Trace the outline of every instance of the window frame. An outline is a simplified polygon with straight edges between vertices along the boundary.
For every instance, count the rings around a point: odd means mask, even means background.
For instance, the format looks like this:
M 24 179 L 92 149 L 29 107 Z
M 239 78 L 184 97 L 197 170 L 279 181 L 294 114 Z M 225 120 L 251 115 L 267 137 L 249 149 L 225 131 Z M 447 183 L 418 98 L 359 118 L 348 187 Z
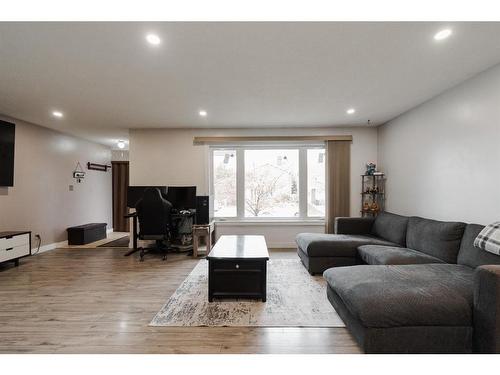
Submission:
M 307 216 L 307 207 L 308 201 L 307 190 L 308 186 L 307 175 L 307 149 L 321 149 L 326 151 L 325 143 L 292 144 L 265 144 L 267 145 L 249 143 L 247 144 L 236 144 L 213 145 L 209 146 L 209 194 L 214 196 L 214 150 L 236 150 L 236 189 L 237 215 L 233 217 L 214 217 L 214 220 L 228 222 L 232 221 L 237 222 L 317 222 L 323 223 L 326 218 L 319 216 Z M 245 150 L 259 150 L 257 149 L 278 150 L 298 150 L 298 173 L 299 181 L 298 185 L 299 191 L 299 216 L 295 217 L 245 217 Z M 325 159 L 325 174 L 326 172 L 326 157 Z

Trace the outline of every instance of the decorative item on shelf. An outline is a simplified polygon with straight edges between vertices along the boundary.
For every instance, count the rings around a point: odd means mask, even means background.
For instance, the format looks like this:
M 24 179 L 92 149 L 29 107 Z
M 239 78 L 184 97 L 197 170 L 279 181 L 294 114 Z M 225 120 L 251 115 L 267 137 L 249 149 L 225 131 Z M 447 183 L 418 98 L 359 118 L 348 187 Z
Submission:
M 381 191 L 379 191 L 379 187 L 377 186 L 373 187 L 368 187 L 365 189 L 365 193 L 370 194 L 377 194 Z
M 376 164 L 372 162 L 368 162 L 366 165 L 366 175 L 373 175 L 376 171 Z
M 363 207 L 363 211 L 366 211 L 364 212 L 370 211 L 370 204 L 368 202 L 364 202 Z
M 111 166 L 109 165 L 94 163 L 88 162 L 87 165 L 88 170 L 93 170 L 107 172 L 107 170 L 111 168 Z
M 81 183 L 85 176 L 85 173 L 82 168 L 80 163 L 78 161 L 74 171 L 73 172 L 73 179 L 74 177 L 77 183 Z
M 370 210 L 374 213 L 378 213 L 378 212 L 380 209 L 379 204 L 378 206 L 377 202 L 373 202 L 370 208 Z

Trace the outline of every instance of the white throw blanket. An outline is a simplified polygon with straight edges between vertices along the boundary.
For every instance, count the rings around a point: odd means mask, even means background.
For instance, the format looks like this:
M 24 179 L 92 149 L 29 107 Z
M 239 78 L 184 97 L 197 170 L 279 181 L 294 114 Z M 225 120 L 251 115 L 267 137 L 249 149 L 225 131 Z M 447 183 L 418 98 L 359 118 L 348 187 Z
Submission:
M 479 233 L 474 242 L 474 246 L 494 254 L 500 255 L 500 222 L 495 222 L 488 225 Z

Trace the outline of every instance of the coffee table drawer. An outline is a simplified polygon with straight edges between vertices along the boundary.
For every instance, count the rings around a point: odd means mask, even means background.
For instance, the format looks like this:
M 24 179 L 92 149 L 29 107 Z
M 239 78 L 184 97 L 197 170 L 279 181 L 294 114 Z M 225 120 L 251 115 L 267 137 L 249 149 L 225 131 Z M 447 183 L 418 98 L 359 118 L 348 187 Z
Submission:
M 236 260 L 212 260 L 213 264 L 213 269 L 216 270 L 220 269 L 223 270 L 261 270 L 263 267 L 264 261 L 250 261 L 246 260 L 242 261 Z

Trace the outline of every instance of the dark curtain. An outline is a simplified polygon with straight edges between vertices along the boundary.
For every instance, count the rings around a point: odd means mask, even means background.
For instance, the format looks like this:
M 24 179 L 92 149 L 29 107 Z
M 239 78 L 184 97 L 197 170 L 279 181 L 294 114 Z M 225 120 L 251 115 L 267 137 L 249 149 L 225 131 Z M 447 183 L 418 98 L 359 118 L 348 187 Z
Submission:
M 129 185 L 129 161 L 112 161 L 112 179 L 113 201 L 113 230 L 117 232 L 129 232 L 128 220 L 123 217 L 128 213 L 127 204 L 127 189 Z

